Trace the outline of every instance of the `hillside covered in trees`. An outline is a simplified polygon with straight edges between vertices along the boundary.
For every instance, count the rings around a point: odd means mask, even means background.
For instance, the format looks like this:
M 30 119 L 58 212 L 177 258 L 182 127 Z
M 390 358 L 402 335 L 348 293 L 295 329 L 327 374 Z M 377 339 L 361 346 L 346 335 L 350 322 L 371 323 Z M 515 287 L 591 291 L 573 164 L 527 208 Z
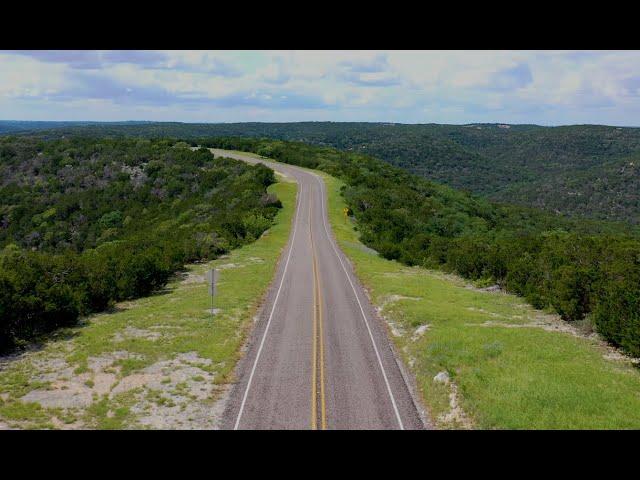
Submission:
M 8 262 L 21 259 L 35 278 L 47 271 L 72 271 L 53 263 L 37 271 L 24 258 L 47 262 L 72 256 L 85 259 L 82 281 L 90 286 L 92 269 L 121 256 L 120 249 L 131 254 L 132 266 L 144 261 L 159 243 L 165 263 L 158 267 L 160 282 L 152 283 L 155 273 L 132 285 L 118 280 L 89 288 L 81 300 L 73 300 L 72 316 L 104 307 L 111 301 L 152 291 L 182 262 L 209 256 L 253 238 L 267 227 L 277 202 L 265 196 L 265 186 L 273 181 L 270 170 L 251 169 L 233 162 L 206 168 L 210 153 L 203 151 L 190 152 L 186 144 L 247 150 L 290 163 L 323 170 L 347 182 L 344 194 L 365 243 L 386 257 L 411 265 L 443 268 L 470 278 L 499 283 L 504 289 L 523 296 L 536 307 L 552 307 L 568 322 L 589 318 L 605 338 L 635 355 L 640 355 L 640 236 L 630 223 L 612 223 L 550 213 L 539 209 L 500 203 L 445 186 L 379 160 L 365 153 L 405 144 L 407 152 L 412 144 L 404 134 L 381 136 L 380 130 L 431 128 L 433 152 L 428 158 L 443 158 L 438 164 L 443 177 L 447 169 L 466 164 L 465 177 L 490 198 L 499 196 L 494 176 L 515 188 L 519 183 L 511 177 L 510 169 L 485 164 L 484 155 L 500 156 L 503 148 L 517 153 L 527 172 L 539 168 L 541 159 L 527 163 L 526 158 L 534 154 L 551 164 L 522 183 L 532 185 L 545 175 L 563 177 L 557 172 L 587 164 L 582 155 L 590 151 L 592 170 L 584 169 L 584 176 L 600 170 L 605 163 L 615 170 L 617 158 L 627 158 L 635 150 L 637 130 L 608 127 L 571 127 L 552 129 L 533 126 L 502 127 L 494 125 L 469 127 L 310 123 L 306 124 L 234 124 L 218 125 L 152 124 L 70 127 L 40 132 L 35 136 L 5 137 L 1 145 L 3 183 L 0 192 L 0 245 L 4 247 L 1 281 L 8 285 L 3 303 L 9 305 L 32 287 L 22 285 L 12 271 L 18 269 Z M 337 149 L 294 142 L 238 137 L 210 137 L 208 131 L 237 131 L 244 134 L 301 136 L 309 143 L 338 143 L 338 138 L 347 139 Z M 623 180 L 618 193 L 602 189 L 606 198 L 635 212 L 628 180 Z M 208 172 L 224 167 L 232 170 L 234 175 L 212 174 L 215 180 L 207 184 Z M 98 202 L 78 214 L 76 197 L 86 202 Z M 165 135 L 181 136 L 182 141 L 163 139 L 148 140 Z M 239 191 L 247 195 L 247 203 L 236 204 Z M 223 177 L 229 179 L 224 189 L 215 182 Z M 220 206 L 202 215 L 211 201 Z M 81 171 L 96 164 L 94 176 Z M 416 157 L 424 146 L 415 138 Z M 375 137 L 380 143 L 356 144 Z M 120 199 L 136 199 L 128 208 Z M 42 252 L 66 252 L 48 258 Z M 503 135 L 518 135 L 516 143 Z M 549 138 L 537 140 L 545 131 Z
M 506 125 L 492 124 L 460 125 L 369 123 L 302 122 L 295 123 L 186 124 L 182 123 L 115 123 L 75 125 L 50 124 L 51 134 L 120 135 L 151 137 L 177 137 L 185 139 L 215 136 L 263 137 L 304 142 L 372 155 L 424 177 L 498 201 L 545 209 L 552 212 L 640 224 L 640 128 L 581 125 L 558 127 L 544 127 L 532 125 Z M 47 129 L 47 122 L 29 125 L 27 121 L 19 126 L 24 129 Z
M 588 316 L 606 339 L 636 356 L 640 356 L 640 237 L 616 230 L 605 223 L 576 221 L 530 209 L 495 204 L 429 181 L 365 155 L 283 141 L 246 139 L 236 137 L 211 139 L 203 143 L 207 146 L 250 151 L 288 163 L 322 170 L 343 180 L 347 184 L 343 194 L 358 227 L 362 241 L 388 259 L 394 259 L 409 265 L 443 268 L 471 279 L 498 283 L 508 291 L 521 295 L 537 308 L 552 307 L 567 321 L 578 321 Z
M 230 159 L 215 159 L 207 149 L 193 151 L 187 143 L 170 140 L 69 138 L 53 140 L 8 136 L 0 138 L 0 351 L 61 326 L 73 324 L 80 315 L 105 309 L 117 301 L 146 295 L 163 286 L 171 274 L 188 262 L 212 258 L 257 238 L 269 227 L 281 203 L 265 190 L 274 180 L 273 172 L 262 165 L 252 166 Z

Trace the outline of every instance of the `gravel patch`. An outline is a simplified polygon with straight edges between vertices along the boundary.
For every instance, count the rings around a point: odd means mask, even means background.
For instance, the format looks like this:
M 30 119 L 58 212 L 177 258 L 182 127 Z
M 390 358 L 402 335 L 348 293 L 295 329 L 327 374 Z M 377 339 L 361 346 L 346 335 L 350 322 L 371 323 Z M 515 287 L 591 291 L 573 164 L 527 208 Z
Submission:
M 112 368 L 115 361 L 140 356 L 135 356 L 125 351 L 115 351 L 96 357 L 89 357 L 88 362 L 89 372 L 74 374 L 74 368 L 63 359 L 58 357 L 33 359 L 32 365 L 45 373 L 39 373 L 32 378 L 38 381 L 44 381 L 50 383 L 47 387 L 32 390 L 20 398 L 21 402 L 30 403 L 34 402 L 45 408 L 82 409 L 89 407 L 97 397 L 108 394 L 117 381 L 117 375 L 113 372 L 106 372 L 105 370 Z
M 91 389 L 84 385 L 73 381 L 59 382 L 52 385 L 52 390 L 40 389 L 32 390 L 20 399 L 22 402 L 29 403 L 35 402 L 46 408 L 85 408 L 92 404 L 93 396 Z
M 36 364 L 47 372 L 39 372 L 35 378 L 49 383 L 46 387 L 34 389 L 19 399 L 26 403 L 37 403 L 44 408 L 54 408 L 73 413 L 74 417 L 81 417 L 88 407 L 101 399 L 108 398 L 113 406 L 117 405 L 121 394 L 133 393 L 133 403 L 130 407 L 131 418 L 127 420 L 126 428 L 174 429 L 214 429 L 218 427 L 228 395 L 229 385 L 217 385 L 216 374 L 211 368 L 224 365 L 214 365 L 210 359 L 200 357 L 197 352 L 182 353 L 171 359 L 159 361 L 141 370 L 120 378 L 119 369 L 113 365 L 118 360 L 143 357 L 124 351 L 116 351 L 88 358 L 89 371 L 74 375 L 73 368 L 61 357 L 33 359 Z M 50 421 L 54 428 L 61 429 L 88 428 L 80 420 L 64 421 L 52 414 Z M 0 429 L 11 428 L 7 423 L 0 423 Z M 107 416 L 113 416 L 115 411 L 110 411 Z M 3 395 L 3 402 L 9 395 Z
M 459 397 L 457 385 L 449 379 L 447 383 L 448 383 L 450 389 L 449 396 L 449 410 L 438 417 L 438 421 L 445 425 L 465 429 L 473 429 L 473 423 L 469 416 L 463 410 L 459 403 Z
M 95 373 L 100 373 L 107 369 L 113 368 L 118 369 L 113 365 L 117 360 L 134 359 L 142 359 L 142 355 L 133 354 L 127 351 L 116 351 L 108 353 L 95 357 L 89 357 L 88 362 L 89 368 Z
M 384 309 L 387 305 L 403 300 L 412 300 L 416 301 L 422 299 L 419 297 L 412 297 L 394 294 L 384 298 L 380 305 L 380 310 Z
M 206 282 L 206 278 L 204 274 L 197 274 L 193 272 L 190 272 L 184 276 L 180 283 L 183 284 L 195 284 L 204 283 Z
M 404 332 L 396 323 L 391 321 L 387 321 L 391 334 L 395 337 L 402 337 Z
M 195 351 L 179 355 L 171 360 L 158 362 L 146 368 L 140 373 L 125 377 L 110 393 L 114 395 L 135 389 L 142 389 L 136 396 L 136 402 L 131 411 L 137 416 L 137 423 L 148 428 L 159 429 L 213 429 L 217 427 L 224 405 L 217 405 L 216 401 L 227 388 L 215 384 L 216 375 L 202 368 L 210 366 L 211 360 L 200 357 Z
M 114 342 L 121 342 L 133 338 L 144 339 L 154 341 L 159 339 L 162 337 L 162 333 L 155 331 L 148 330 L 144 329 L 140 329 L 128 326 L 122 332 L 117 332 L 114 336 Z
M 423 336 L 426 331 L 430 328 L 430 324 L 425 324 L 416 328 L 411 338 L 411 340 L 415 342 L 416 341 Z

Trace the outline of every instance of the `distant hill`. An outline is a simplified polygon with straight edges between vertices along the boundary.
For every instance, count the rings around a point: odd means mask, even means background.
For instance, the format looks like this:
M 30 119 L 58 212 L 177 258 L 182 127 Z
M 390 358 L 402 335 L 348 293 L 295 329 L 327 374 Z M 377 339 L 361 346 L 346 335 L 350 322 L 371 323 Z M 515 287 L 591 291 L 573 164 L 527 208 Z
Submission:
M 215 136 L 263 137 L 299 141 L 369 154 L 432 180 L 503 202 L 542 208 L 550 211 L 599 219 L 618 220 L 640 224 L 640 128 L 582 125 L 555 127 L 528 125 L 482 124 L 460 125 L 330 122 L 199 124 L 174 123 L 114 123 L 77 125 L 70 122 L 48 130 L 49 135 L 72 134 L 157 137 L 171 136 L 188 139 Z M 42 129 L 40 125 L 33 125 L 34 129 Z
M 80 127 L 91 126 L 113 126 L 118 125 L 122 126 L 131 125 L 140 125 L 149 124 L 155 122 L 141 121 L 111 122 L 79 121 L 32 121 L 10 120 L 0 120 L 0 134 L 7 134 L 38 131 L 51 129 Z

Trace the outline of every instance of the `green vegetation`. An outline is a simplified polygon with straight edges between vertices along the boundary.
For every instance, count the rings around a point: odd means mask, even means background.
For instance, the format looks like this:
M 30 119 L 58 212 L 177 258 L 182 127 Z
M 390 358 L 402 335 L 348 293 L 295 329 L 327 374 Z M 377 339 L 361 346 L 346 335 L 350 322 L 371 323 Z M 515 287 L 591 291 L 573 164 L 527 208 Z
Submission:
M 171 274 L 189 262 L 211 259 L 256 239 L 269 227 L 280 205 L 278 198 L 265 191 L 274 181 L 273 172 L 262 165 L 252 166 L 230 159 L 214 159 L 207 149 L 193 150 L 185 143 L 168 140 L 140 140 L 76 138 L 46 141 L 28 137 L 1 137 L 0 142 L 0 235 L 0 255 L 0 352 L 60 327 L 73 325 L 81 315 L 104 310 L 118 301 L 147 295 L 165 285 Z
M 498 205 L 423 179 L 368 156 L 290 142 L 236 138 L 221 138 L 202 141 L 204 145 L 250 151 L 288 163 L 321 170 L 345 181 L 343 193 L 350 213 L 356 218 L 361 241 L 388 259 L 397 260 L 409 266 L 440 267 L 473 280 L 499 284 L 510 292 L 523 296 L 536 308 L 553 307 L 566 321 L 593 321 L 601 334 L 609 341 L 635 356 L 640 356 L 640 239 L 606 224 L 572 221 L 529 209 Z
M 83 121 L 22 121 L 0 120 L 0 134 L 7 134 L 19 132 L 32 132 L 42 130 L 46 130 L 58 128 L 75 128 L 87 126 L 103 126 L 107 125 L 112 126 L 127 126 L 148 124 L 151 122 L 139 121 L 109 122 Z
M 454 125 L 415 125 L 360 123 L 312 123 L 235 127 L 236 133 L 211 133 L 211 135 L 234 135 L 279 138 L 335 147 L 344 150 L 369 154 L 431 180 L 487 197 L 496 201 L 546 209 L 553 212 L 634 223 L 640 223 L 640 129 L 605 126 L 579 125 L 560 127 L 545 127 L 530 125 L 505 125 L 487 124 L 458 126 Z
M 208 135 L 266 137 L 304 142 L 372 155 L 430 180 L 481 195 L 496 201 L 543 209 L 568 215 L 627 222 L 638 225 L 640 221 L 640 129 L 604 126 L 579 125 L 562 127 L 545 127 L 526 125 L 503 126 L 492 124 L 458 126 L 429 124 L 425 125 L 308 122 L 291 124 L 260 124 L 212 126 Z
M 282 200 L 283 208 L 279 210 L 271 227 L 256 241 L 236 249 L 210 262 L 188 265 L 183 272 L 171 279 L 163 291 L 147 297 L 117 304 L 114 312 L 94 314 L 86 319 L 83 326 L 58 330 L 40 351 L 32 352 L 6 364 L 0 372 L 0 421 L 21 428 L 65 428 L 68 423 L 74 428 L 208 428 L 214 426 L 213 408 L 222 386 L 232 381 L 232 373 L 259 305 L 274 275 L 278 259 L 288 239 L 295 206 L 296 186 L 293 182 L 279 182 L 268 187 L 268 192 Z M 216 315 L 212 316 L 204 272 L 214 266 L 220 270 L 219 294 L 215 301 Z M 42 406 L 20 399 L 34 390 L 44 402 L 54 399 L 70 405 L 63 407 Z M 73 405 L 74 392 L 86 393 L 93 398 L 88 406 Z M 40 381 L 43 375 L 53 381 L 49 384 Z
M 344 183 L 324 174 L 328 192 L 328 212 L 333 230 L 340 246 L 354 264 L 357 274 L 369 290 L 373 303 L 381 308 L 391 327 L 390 335 L 404 359 L 416 376 L 419 389 L 437 425 L 443 428 L 564 429 L 593 429 L 640 428 L 640 372 L 627 361 L 603 358 L 612 353 L 599 342 L 572 335 L 563 322 L 523 304 L 520 298 L 505 293 L 480 291 L 458 277 L 418 267 L 407 267 L 397 262 L 383 259 L 362 246 L 352 220 L 344 218 Z M 434 376 L 443 371 L 448 372 L 457 389 L 455 400 L 463 409 L 452 408 L 453 386 L 434 382 Z
M 431 180 L 488 197 L 492 200 L 546 209 L 552 212 L 611 220 L 630 222 L 637 225 L 640 221 L 640 128 L 587 125 L 552 127 L 489 124 L 459 125 L 326 122 L 210 124 L 158 123 L 102 124 L 81 126 L 70 124 L 26 124 L 18 125 L 7 125 L 8 129 L 53 129 L 40 134 L 45 136 L 74 135 L 153 137 L 173 137 L 193 140 L 195 144 L 202 138 L 234 136 L 298 141 L 372 155 Z

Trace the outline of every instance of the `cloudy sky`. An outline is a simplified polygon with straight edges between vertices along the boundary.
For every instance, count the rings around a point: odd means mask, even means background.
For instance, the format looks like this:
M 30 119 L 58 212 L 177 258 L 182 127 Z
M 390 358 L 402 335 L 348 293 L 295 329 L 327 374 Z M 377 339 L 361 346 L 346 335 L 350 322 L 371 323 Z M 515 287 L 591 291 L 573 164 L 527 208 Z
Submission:
M 0 119 L 25 120 L 142 120 L 206 122 L 331 120 L 336 121 L 383 121 L 409 123 L 469 123 L 478 122 L 533 123 L 548 125 L 587 123 L 640 126 L 640 51 L 628 51 L 313 51 L 0 51 Z

